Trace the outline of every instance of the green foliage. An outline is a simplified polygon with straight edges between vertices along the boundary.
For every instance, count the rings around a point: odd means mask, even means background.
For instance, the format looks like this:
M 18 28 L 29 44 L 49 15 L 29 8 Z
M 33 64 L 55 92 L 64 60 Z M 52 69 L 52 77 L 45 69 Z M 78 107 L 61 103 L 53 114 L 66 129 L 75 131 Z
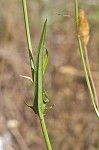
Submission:
M 45 47 L 44 46 L 45 42 L 46 28 L 47 24 L 47 20 L 45 21 L 43 29 L 40 40 L 36 56 L 36 63 L 34 63 L 32 48 L 30 33 L 29 28 L 28 17 L 27 12 L 26 1 L 24 0 L 22 0 L 23 4 L 23 9 L 25 25 L 27 41 L 28 45 L 28 48 L 30 63 L 32 75 L 33 87 L 34 87 L 33 90 L 33 97 L 34 95 L 33 102 L 33 106 L 28 106 L 33 109 L 36 114 L 40 115 L 40 113 L 43 114 L 46 108 L 47 101 L 46 104 L 43 98 L 45 94 L 43 86 L 43 79 L 45 71 L 48 61 L 48 51 L 46 48 L 46 54 L 43 62 L 43 55 Z
M 26 76 L 21 76 L 27 78 L 31 80 L 33 85 L 33 104 L 32 106 L 26 105 L 34 111 L 38 116 L 40 120 L 41 125 L 43 134 L 44 136 L 45 142 L 48 150 L 52 150 L 50 142 L 47 131 L 45 123 L 43 114 L 46 109 L 46 105 L 48 101 L 48 98 L 44 89 L 43 83 L 44 79 L 44 75 L 45 71 L 48 61 L 48 51 L 46 48 L 46 52 L 45 59 L 44 57 L 43 59 L 44 52 L 45 38 L 46 34 L 47 18 L 44 24 L 43 29 L 40 40 L 37 51 L 36 58 L 36 63 L 34 63 L 32 48 L 30 33 L 29 28 L 28 18 L 27 9 L 26 0 L 22 0 L 23 8 L 24 19 L 25 25 L 26 34 L 28 47 L 28 50 L 30 62 L 31 71 L 32 75 L 32 80 L 31 78 Z M 44 59 L 44 61 L 42 60 Z
M 36 57 L 36 65 L 34 73 L 34 100 L 33 109 L 36 114 L 44 113 L 44 112 L 46 108 L 46 104 L 44 103 L 43 96 L 43 90 L 44 92 L 43 85 L 43 78 L 46 66 L 47 65 L 48 53 L 47 54 L 45 57 L 44 62 L 43 64 L 43 55 L 44 49 L 45 37 L 46 31 L 47 19 L 44 24 L 44 25 L 40 41 Z

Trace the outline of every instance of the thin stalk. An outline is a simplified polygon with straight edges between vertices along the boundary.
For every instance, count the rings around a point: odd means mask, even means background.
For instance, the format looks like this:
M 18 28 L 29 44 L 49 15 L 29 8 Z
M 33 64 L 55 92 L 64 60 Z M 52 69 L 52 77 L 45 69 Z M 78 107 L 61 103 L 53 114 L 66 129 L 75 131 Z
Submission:
M 97 107 L 99 111 L 98 98 L 95 85 L 91 71 L 90 65 L 88 57 L 88 53 L 86 45 L 84 48 L 85 52 L 85 58 L 87 66 L 87 68 L 89 75 L 90 80 L 92 85 L 94 96 L 94 98 L 96 102 L 95 102 L 97 106 Z
M 49 138 L 46 126 L 43 114 L 42 114 L 40 115 L 39 116 L 40 122 L 43 134 L 47 148 L 47 150 L 52 150 L 51 144 Z
M 84 68 L 84 72 L 87 84 L 88 88 L 92 103 L 94 107 L 96 113 L 99 119 L 99 112 L 95 103 L 95 101 L 91 86 L 89 78 L 88 73 L 86 66 L 86 64 L 84 58 L 83 50 L 81 42 L 79 35 L 77 36 L 78 38 L 78 44 L 81 58 L 83 67 Z M 77 34 L 78 32 L 78 0 L 75 0 L 75 8 L 76 22 Z
M 32 78 L 33 76 L 33 70 L 35 70 L 35 66 L 33 58 L 32 45 L 30 34 L 29 24 L 27 11 L 27 7 L 26 0 L 22 0 L 23 11 L 24 17 L 25 26 L 26 34 L 27 41 L 29 54 L 30 62 L 31 69 L 32 73 Z
M 96 106 L 95 102 L 94 97 L 90 83 L 88 74 L 85 62 L 84 57 L 83 51 L 80 39 L 78 36 L 78 42 L 80 53 L 80 55 L 81 57 L 84 70 L 84 72 L 87 84 L 89 92 L 92 102 L 93 105 L 97 115 L 99 118 L 99 113 Z

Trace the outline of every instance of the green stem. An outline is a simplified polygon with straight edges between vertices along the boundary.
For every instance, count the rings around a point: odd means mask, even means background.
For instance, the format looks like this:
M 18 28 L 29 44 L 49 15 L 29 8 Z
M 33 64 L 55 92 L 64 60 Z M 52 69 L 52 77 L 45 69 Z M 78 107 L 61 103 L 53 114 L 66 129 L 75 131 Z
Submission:
M 26 34 L 27 41 L 29 53 L 30 63 L 32 74 L 32 78 L 33 76 L 33 70 L 35 70 L 35 66 L 33 58 L 32 45 L 30 34 L 29 25 L 28 19 L 27 8 L 26 0 L 22 0 L 23 11 L 24 17 L 25 26 Z
M 87 84 L 89 92 L 92 102 L 93 105 L 96 113 L 99 118 L 99 112 L 95 103 L 94 96 L 94 94 L 93 94 L 90 82 L 87 70 L 86 65 L 84 58 L 83 50 L 81 42 L 79 35 L 78 36 L 78 42 L 80 54 L 83 66 L 84 70 L 84 72 Z M 76 23 L 77 33 L 78 31 L 78 0 L 75 0 L 75 9 L 76 19 Z
M 81 57 L 84 70 L 84 72 L 87 84 L 90 95 L 92 102 L 93 105 L 97 115 L 99 118 L 99 113 L 95 103 L 94 97 L 90 83 L 88 73 L 87 71 L 85 62 L 84 57 L 83 51 L 80 39 L 78 36 L 78 42 L 80 53 L 80 55 Z
M 43 134 L 46 144 L 47 148 L 47 150 L 52 150 L 51 144 L 49 139 L 48 132 L 47 131 L 45 122 L 43 114 L 39 115 L 40 122 Z

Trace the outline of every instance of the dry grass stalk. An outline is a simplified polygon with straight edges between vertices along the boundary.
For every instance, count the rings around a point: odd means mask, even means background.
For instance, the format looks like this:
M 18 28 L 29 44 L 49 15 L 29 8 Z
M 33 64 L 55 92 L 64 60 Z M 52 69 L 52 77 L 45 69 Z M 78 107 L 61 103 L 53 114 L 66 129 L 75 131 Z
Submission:
M 81 41 L 84 47 L 85 46 L 86 46 L 89 40 L 89 24 L 86 16 L 84 10 L 80 10 L 79 13 L 78 27 L 78 34 L 80 37 Z
M 94 94 L 95 102 L 97 106 L 98 110 L 99 109 L 98 100 L 96 89 L 92 74 L 90 66 L 88 54 L 87 50 L 87 46 L 89 39 L 90 35 L 89 34 L 89 24 L 85 13 L 84 10 L 80 10 L 78 16 L 78 36 L 79 36 L 83 46 L 85 55 L 86 63 L 86 64 L 88 71 L 92 86 Z

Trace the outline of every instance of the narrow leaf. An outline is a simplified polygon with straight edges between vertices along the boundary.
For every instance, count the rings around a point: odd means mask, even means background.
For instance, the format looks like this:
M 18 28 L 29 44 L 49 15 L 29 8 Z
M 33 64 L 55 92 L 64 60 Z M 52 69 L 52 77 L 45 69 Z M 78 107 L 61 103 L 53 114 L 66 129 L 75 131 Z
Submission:
M 43 30 L 41 36 L 38 49 L 36 57 L 36 69 L 34 75 L 34 102 L 33 107 L 37 114 L 38 112 L 39 116 L 41 114 L 41 110 L 43 106 L 43 53 L 44 49 L 45 37 L 46 31 L 47 19 L 44 24 Z

